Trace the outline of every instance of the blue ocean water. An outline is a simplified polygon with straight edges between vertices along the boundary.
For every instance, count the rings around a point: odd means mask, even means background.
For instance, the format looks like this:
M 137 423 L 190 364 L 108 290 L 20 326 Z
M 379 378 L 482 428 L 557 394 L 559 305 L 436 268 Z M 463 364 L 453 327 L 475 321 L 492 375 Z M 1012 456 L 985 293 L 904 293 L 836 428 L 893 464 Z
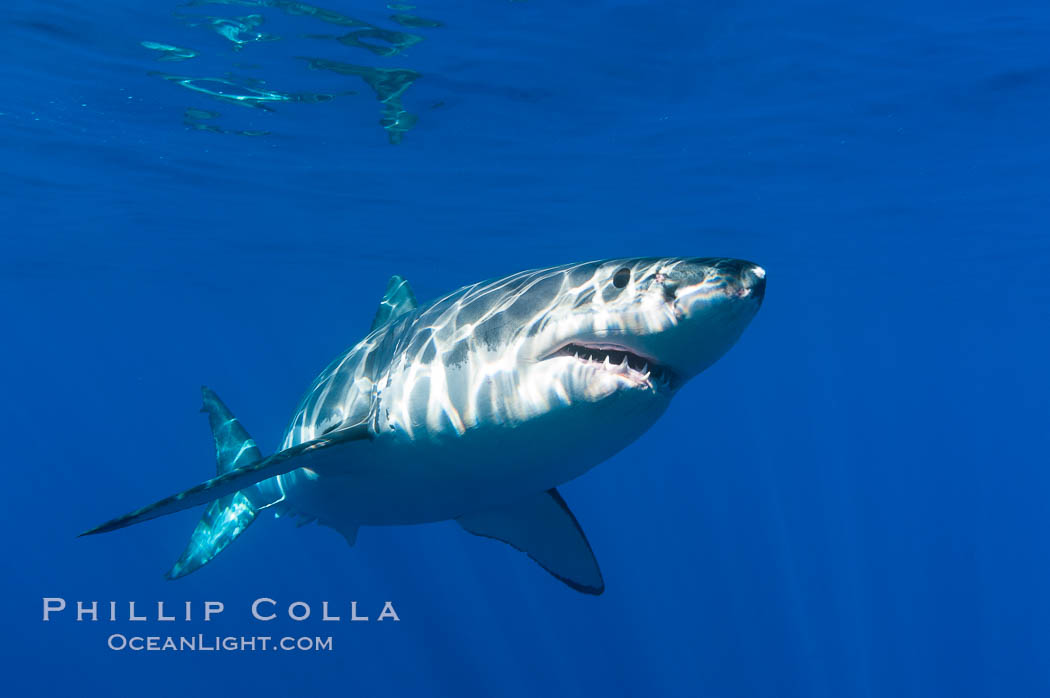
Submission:
M 6 3 L 0 25 L 0 287 L 5 331 L 0 366 L 6 467 L 3 649 L 11 695 L 720 696 L 1050 696 L 1050 600 L 1047 323 L 1050 204 L 1050 6 L 1043 2 L 937 3 L 450 2 L 421 0 L 417 7 L 377 2 L 262 0 L 49 2 Z M 215 459 L 197 388 L 213 386 L 266 451 L 272 450 L 307 384 L 329 360 L 365 334 L 389 275 L 404 274 L 422 301 L 480 279 L 572 261 L 631 255 L 725 255 L 755 260 L 769 271 L 765 305 L 736 347 L 680 393 L 658 425 L 624 452 L 560 489 L 587 533 L 608 584 L 602 597 L 577 595 L 508 546 L 467 535 L 454 523 L 363 530 L 352 549 L 333 531 L 262 520 L 210 565 L 175 583 L 163 579 L 200 514 L 195 510 L 105 536 L 76 539 L 84 528 L 212 476 Z M 134 652 L 107 649 L 110 634 L 332 635 L 332 652 Z M 76 622 L 71 610 L 42 623 L 42 598 L 195 605 L 193 622 Z M 310 621 L 252 622 L 248 606 L 259 597 L 312 604 Z M 207 624 L 199 619 L 205 599 L 225 602 L 225 612 Z M 343 622 L 318 622 L 323 600 L 342 611 Z M 394 602 L 401 621 L 374 622 L 385 600 Z M 347 622 L 351 599 L 372 622 Z

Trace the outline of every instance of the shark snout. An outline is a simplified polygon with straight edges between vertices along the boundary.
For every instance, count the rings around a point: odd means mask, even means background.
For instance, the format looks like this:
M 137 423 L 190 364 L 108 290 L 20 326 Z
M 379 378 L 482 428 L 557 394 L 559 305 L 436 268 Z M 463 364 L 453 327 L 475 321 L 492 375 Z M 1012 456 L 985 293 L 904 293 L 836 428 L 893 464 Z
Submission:
M 747 300 L 760 305 L 764 297 L 766 282 L 766 272 L 761 266 L 744 260 L 722 258 L 691 261 L 676 268 L 665 285 L 665 290 L 671 293 L 678 316 L 686 315 L 719 298 Z
M 645 340 L 645 349 L 662 363 L 672 368 L 682 383 L 712 364 L 732 346 L 757 312 L 763 301 L 766 284 L 766 271 L 760 266 L 748 261 L 729 258 L 704 258 L 685 261 L 668 270 L 664 291 L 669 296 L 673 293 L 671 304 L 675 318 L 673 325 Z
M 731 298 L 747 299 L 760 304 L 764 296 L 766 281 L 766 273 L 763 268 L 751 262 L 737 259 L 721 259 L 712 268 L 713 274 L 722 279 L 724 293 Z
M 737 276 L 736 286 L 738 295 L 742 297 L 751 297 L 756 303 L 761 303 L 764 297 L 766 282 L 766 272 L 762 267 L 748 262 L 743 262 Z

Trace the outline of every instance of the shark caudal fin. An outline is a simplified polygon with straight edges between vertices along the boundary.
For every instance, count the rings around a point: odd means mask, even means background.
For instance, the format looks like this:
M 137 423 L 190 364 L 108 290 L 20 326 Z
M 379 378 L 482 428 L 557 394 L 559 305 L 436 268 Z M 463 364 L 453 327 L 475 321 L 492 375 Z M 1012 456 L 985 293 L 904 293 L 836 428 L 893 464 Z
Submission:
M 236 492 L 211 502 L 192 534 L 186 549 L 165 576 L 169 579 L 176 579 L 197 570 L 218 555 L 254 521 L 257 511 L 251 500 L 242 492 Z M 215 393 L 207 387 L 202 387 L 203 405 L 201 412 L 207 412 L 216 450 L 217 475 L 222 475 L 233 470 L 262 460 L 262 454 L 249 434 Z

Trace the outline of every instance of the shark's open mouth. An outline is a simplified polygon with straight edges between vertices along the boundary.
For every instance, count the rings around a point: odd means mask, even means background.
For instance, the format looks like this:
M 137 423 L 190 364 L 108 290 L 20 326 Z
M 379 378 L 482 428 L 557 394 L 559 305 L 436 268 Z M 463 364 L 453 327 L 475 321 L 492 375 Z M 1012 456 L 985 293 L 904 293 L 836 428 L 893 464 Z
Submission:
M 593 366 L 598 369 L 612 372 L 625 378 L 638 385 L 653 388 L 666 388 L 675 385 L 675 375 L 669 368 L 650 358 L 640 355 L 625 347 L 616 345 L 603 345 L 577 343 L 573 342 L 564 345 L 544 358 L 569 357 Z

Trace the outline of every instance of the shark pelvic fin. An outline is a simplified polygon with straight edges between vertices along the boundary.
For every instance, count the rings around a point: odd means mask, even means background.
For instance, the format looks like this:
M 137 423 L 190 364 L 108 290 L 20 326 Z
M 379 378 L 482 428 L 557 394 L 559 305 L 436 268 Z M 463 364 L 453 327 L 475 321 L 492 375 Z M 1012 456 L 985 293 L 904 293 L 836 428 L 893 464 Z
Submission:
M 187 546 L 179 559 L 165 575 L 169 579 L 175 579 L 186 575 L 198 569 L 218 555 L 254 521 L 257 511 L 251 500 L 244 493 L 238 492 L 211 502 L 193 532 Z M 201 412 L 207 412 L 216 450 L 217 476 L 233 470 L 262 460 L 262 455 L 254 441 L 233 414 L 213 391 L 206 387 L 202 387 L 203 405 Z
M 236 493 L 261 481 L 305 467 L 316 467 L 327 459 L 318 457 L 324 451 L 353 442 L 371 439 L 369 424 L 368 420 L 330 432 L 322 437 L 296 445 L 254 463 L 235 468 L 201 484 L 116 518 L 84 532 L 81 536 L 108 532 L 180 511 Z
M 598 564 L 584 533 L 574 516 L 556 489 L 551 489 L 543 493 L 526 498 L 501 509 L 484 511 L 459 517 L 455 520 L 471 534 L 500 540 L 525 553 L 555 577 L 577 591 L 597 595 L 604 591 L 604 584 Z
M 378 308 L 370 330 L 373 331 L 385 324 L 394 320 L 398 317 L 415 309 L 417 305 L 414 295 L 407 281 L 401 276 L 395 275 L 390 278 L 387 288 Z

